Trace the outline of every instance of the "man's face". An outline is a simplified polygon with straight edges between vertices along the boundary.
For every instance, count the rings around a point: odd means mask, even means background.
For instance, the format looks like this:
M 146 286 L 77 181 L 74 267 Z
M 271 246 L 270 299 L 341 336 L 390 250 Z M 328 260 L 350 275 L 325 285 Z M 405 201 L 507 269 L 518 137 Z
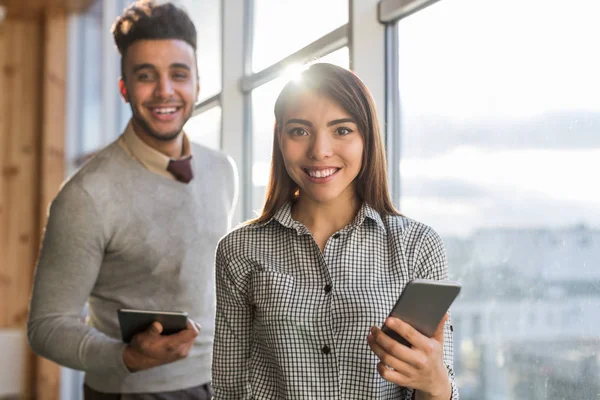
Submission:
M 192 114 L 199 91 L 199 85 L 197 77 L 195 53 L 192 47 L 183 40 L 171 39 L 159 40 L 139 40 L 130 45 L 126 52 L 124 62 L 124 75 L 120 82 L 121 93 L 126 102 L 130 103 L 133 115 L 133 121 L 136 132 L 160 141 L 171 141 L 178 137 L 184 125 Z

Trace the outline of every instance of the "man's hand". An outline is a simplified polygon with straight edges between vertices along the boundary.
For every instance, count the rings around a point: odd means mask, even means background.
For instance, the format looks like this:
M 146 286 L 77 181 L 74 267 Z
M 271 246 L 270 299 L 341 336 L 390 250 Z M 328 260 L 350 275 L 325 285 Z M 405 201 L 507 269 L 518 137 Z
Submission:
M 443 361 L 444 325 L 449 315 L 446 314 L 437 328 L 432 338 L 428 338 L 406 323 L 396 318 L 388 318 L 384 324 L 411 343 L 412 347 L 407 347 L 391 338 L 378 328 L 373 327 L 367 339 L 372 351 L 377 355 L 380 361 L 377 368 L 380 375 L 386 380 L 401 386 L 418 390 L 416 398 L 421 400 L 430 399 L 451 399 L 451 387 L 446 367 Z
M 161 334 L 163 327 L 159 322 L 155 322 L 145 331 L 134 336 L 131 342 L 125 349 L 123 353 L 123 360 L 128 369 L 132 372 L 148 369 L 182 359 L 187 357 L 199 332 L 200 326 L 188 318 L 186 329 L 175 334 L 163 336 Z

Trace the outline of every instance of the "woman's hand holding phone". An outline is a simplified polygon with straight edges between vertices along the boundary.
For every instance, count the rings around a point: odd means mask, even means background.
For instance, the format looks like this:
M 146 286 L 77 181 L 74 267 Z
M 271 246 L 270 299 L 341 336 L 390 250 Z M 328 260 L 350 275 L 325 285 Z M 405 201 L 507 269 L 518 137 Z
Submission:
M 446 313 L 431 338 L 424 335 L 402 320 L 391 317 L 386 320 L 385 325 L 394 331 L 409 342 L 412 347 L 408 347 L 391 338 L 380 329 L 373 326 L 367 340 L 372 351 L 376 354 L 380 361 L 377 367 L 379 374 L 386 380 L 401 386 L 418 390 L 416 400 L 447 400 L 451 398 L 452 391 L 447 369 L 443 361 L 444 325 L 448 317 Z
M 187 357 L 200 330 L 200 326 L 188 318 L 186 328 L 180 332 L 170 335 L 161 335 L 163 328 L 159 322 L 155 322 L 146 330 L 135 335 L 130 343 L 125 349 L 123 353 L 123 360 L 127 368 L 132 372 L 148 369 L 182 359 Z

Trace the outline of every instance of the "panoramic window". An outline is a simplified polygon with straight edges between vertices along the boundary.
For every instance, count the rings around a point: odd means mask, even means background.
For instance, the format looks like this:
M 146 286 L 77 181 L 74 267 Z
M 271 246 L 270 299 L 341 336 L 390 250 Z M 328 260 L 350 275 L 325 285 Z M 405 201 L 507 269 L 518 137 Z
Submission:
M 252 69 L 255 73 L 277 62 L 330 32 L 346 24 L 349 17 L 348 0 L 304 0 L 300 2 L 295 0 L 253 0 L 254 10 L 253 33 Z
M 600 58 L 598 48 L 600 4 L 594 0 L 574 0 L 562 3 L 539 0 L 448 0 L 439 2 L 399 22 L 399 73 L 401 154 L 400 159 L 400 210 L 407 216 L 426 223 L 442 235 L 448 250 L 450 277 L 463 283 L 463 291 L 452 310 L 455 344 L 455 366 L 462 399 L 596 399 L 600 390 L 600 293 L 600 191 L 597 186 L 600 163 Z
M 221 149 L 221 120 L 222 110 L 220 106 L 216 106 L 195 116 L 194 116 L 188 120 L 184 127 L 184 129 L 190 140 L 210 148 L 217 150 Z

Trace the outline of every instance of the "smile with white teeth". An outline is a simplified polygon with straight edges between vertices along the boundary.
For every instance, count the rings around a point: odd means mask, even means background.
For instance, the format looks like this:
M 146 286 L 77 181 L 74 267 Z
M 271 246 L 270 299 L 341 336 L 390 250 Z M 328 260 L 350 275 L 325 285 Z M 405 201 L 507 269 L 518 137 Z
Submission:
M 158 114 L 171 114 L 175 112 L 176 112 L 177 108 L 175 107 L 170 107 L 166 108 L 155 108 L 152 110 Z
M 339 168 L 329 168 L 327 169 L 320 170 L 306 169 L 305 171 L 308 175 L 314 178 L 325 178 L 330 176 L 339 170 L 337 169 Z

